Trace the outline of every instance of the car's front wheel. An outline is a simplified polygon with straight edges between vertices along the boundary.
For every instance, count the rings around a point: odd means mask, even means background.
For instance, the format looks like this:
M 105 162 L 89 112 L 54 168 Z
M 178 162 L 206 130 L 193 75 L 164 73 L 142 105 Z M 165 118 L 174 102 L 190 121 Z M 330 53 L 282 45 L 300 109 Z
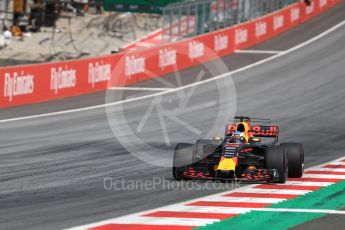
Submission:
M 304 168 L 304 150 L 302 144 L 298 143 L 282 143 L 281 146 L 286 150 L 287 154 L 288 161 L 289 175 L 287 176 L 294 178 L 300 178 L 303 176 Z
M 173 174 L 174 179 L 178 180 L 182 180 L 183 178 L 183 174 L 185 167 L 193 163 L 193 144 L 181 143 L 179 143 L 175 148 L 173 160 L 172 174 Z
M 276 169 L 278 174 L 278 178 L 277 182 L 280 183 L 284 183 L 287 181 L 288 173 L 288 161 L 286 151 L 283 147 L 279 146 L 275 147 L 272 147 L 266 150 L 266 168 L 269 169 Z

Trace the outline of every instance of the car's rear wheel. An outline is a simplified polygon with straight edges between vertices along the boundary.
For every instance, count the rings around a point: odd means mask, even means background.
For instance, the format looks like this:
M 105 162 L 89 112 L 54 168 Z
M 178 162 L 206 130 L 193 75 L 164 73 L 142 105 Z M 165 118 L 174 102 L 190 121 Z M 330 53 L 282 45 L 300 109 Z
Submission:
M 298 143 L 282 143 L 281 146 L 286 150 L 287 154 L 288 161 L 289 175 L 287 176 L 294 178 L 300 178 L 303 176 L 304 168 L 304 150 L 302 144 Z
M 278 173 L 278 179 L 276 182 L 280 183 L 284 183 L 287 181 L 288 173 L 288 161 L 286 151 L 283 147 L 279 146 L 275 147 L 274 147 L 267 149 L 266 154 L 266 168 L 269 169 L 276 169 Z
M 173 160 L 172 174 L 173 174 L 174 179 L 178 180 L 182 180 L 183 178 L 183 174 L 185 167 L 193 163 L 193 144 L 181 143 L 179 143 L 175 148 Z

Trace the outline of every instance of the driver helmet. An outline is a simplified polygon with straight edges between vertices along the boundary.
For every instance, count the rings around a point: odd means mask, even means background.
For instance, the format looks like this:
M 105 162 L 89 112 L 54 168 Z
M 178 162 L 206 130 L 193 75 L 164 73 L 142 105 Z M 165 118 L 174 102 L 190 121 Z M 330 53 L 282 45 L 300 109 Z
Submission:
M 245 143 L 245 137 L 243 132 L 237 131 L 233 133 L 230 139 L 230 142 L 237 143 Z

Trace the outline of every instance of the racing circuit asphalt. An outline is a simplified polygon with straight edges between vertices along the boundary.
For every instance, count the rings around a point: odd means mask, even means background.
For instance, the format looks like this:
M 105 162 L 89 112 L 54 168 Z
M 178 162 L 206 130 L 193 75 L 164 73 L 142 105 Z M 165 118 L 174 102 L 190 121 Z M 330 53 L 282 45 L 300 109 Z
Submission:
M 110 129 L 105 108 L 18 121 L 0 123 L 0 229 L 60 229 L 89 223 L 187 200 L 222 191 L 218 189 L 196 190 L 167 190 L 161 185 L 150 191 L 106 190 L 103 185 L 103 178 L 108 177 L 118 179 L 150 181 L 155 176 L 171 181 L 170 169 L 151 165 L 138 159 L 128 152 L 118 141 Z M 236 113 L 271 118 L 280 126 L 282 141 L 298 141 L 304 144 L 306 156 L 306 168 L 344 156 L 345 118 L 344 110 L 345 104 L 345 26 L 342 27 L 310 45 L 264 64 L 233 75 L 233 81 L 236 87 L 237 105 Z M 320 33 L 345 19 L 345 3 L 342 4 L 307 23 L 280 36 L 250 49 L 263 50 L 285 50 Z M 91 95 L 29 106 L 1 110 L 0 118 L 4 119 L 92 105 L 104 103 L 104 92 Z M 231 98 L 223 98 L 222 104 L 186 115 L 183 120 L 193 126 L 201 129 L 211 127 L 215 116 L 215 108 L 222 113 L 228 105 L 233 102 Z M 199 104 L 217 99 L 215 91 L 226 92 L 232 82 L 228 77 L 217 87 L 209 83 L 198 86 L 190 103 Z M 143 115 L 152 102 L 152 98 L 129 103 L 122 108 L 130 125 L 138 124 Z M 222 59 L 231 70 L 270 56 L 266 54 L 236 54 Z M 161 127 L 153 115 L 153 121 L 148 120 L 145 128 L 146 140 L 157 147 L 164 148 Z M 176 139 L 192 141 L 190 131 L 171 122 L 167 122 L 168 129 Z M 197 67 L 180 72 L 184 84 L 192 83 L 202 67 Z M 176 93 L 162 98 L 162 104 L 174 103 L 178 98 Z M 162 87 L 157 81 L 149 81 L 136 86 Z M 130 92 L 128 96 L 134 97 L 140 93 L 152 93 L 152 92 Z M 170 83 L 175 82 L 173 75 L 164 77 Z M 119 133 L 123 139 L 131 140 L 132 136 Z M 123 126 L 120 120 L 114 130 Z M 142 147 L 140 143 L 134 142 L 138 149 Z M 204 78 L 211 77 L 206 74 Z

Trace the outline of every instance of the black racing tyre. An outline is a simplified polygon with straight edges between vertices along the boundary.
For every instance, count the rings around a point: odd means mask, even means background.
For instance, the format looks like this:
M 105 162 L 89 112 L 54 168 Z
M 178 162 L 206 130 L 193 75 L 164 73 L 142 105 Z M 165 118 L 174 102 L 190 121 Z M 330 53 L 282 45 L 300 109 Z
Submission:
M 182 180 L 183 178 L 183 173 L 185 166 L 187 166 L 193 163 L 193 144 L 181 143 L 179 143 L 175 148 L 173 160 L 172 174 L 173 174 L 174 179 L 178 180 Z
M 219 146 L 221 144 L 214 144 L 216 143 L 212 140 L 205 139 L 201 139 L 196 142 L 196 150 L 195 157 L 197 161 L 204 159 L 211 154 L 215 152 L 215 151 Z M 205 147 L 206 145 L 206 149 Z
M 279 146 L 275 147 L 272 147 L 267 149 L 266 154 L 266 168 L 269 169 L 276 169 L 279 175 L 279 179 L 275 182 L 281 183 L 285 183 L 287 181 L 288 173 L 288 161 L 286 152 L 284 148 Z
M 287 176 L 294 178 L 300 178 L 303 176 L 304 168 L 304 150 L 302 144 L 298 143 L 282 143 L 281 146 L 286 150 L 287 154 L 288 161 L 289 175 Z

